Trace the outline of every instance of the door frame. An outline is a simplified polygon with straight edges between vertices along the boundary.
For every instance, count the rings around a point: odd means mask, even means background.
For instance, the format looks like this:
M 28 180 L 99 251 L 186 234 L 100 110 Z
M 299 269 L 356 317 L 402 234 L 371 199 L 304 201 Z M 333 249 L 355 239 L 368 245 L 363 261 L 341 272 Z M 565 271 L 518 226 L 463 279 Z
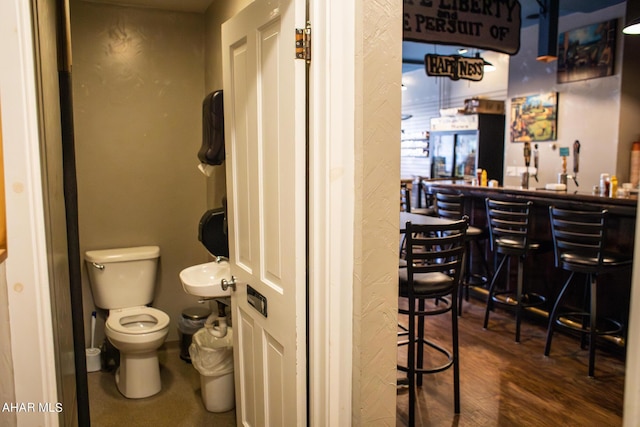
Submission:
M 5 62 L 0 73 L 0 91 L 2 106 L 2 115 L 8 248 L 8 257 L 6 261 L 6 289 L 0 290 L 7 293 L 8 307 L 0 307 L 3 319 L 10 318 L 12 367 L 11 384 L 1 387 L 5 397 L 13 396 L 15 402 L 49 402 L 53 405 L 61 400 L 58 396 L 50 287 L 48 270 L 43 193 L 36 80 L 37 76 L 34 54 L 34 41 L 31 2 L 18 0 L 0 2 L 0 51 Z M 58 412 L 14 412 L 18 425 L 35 425 L 58 426 L 60 416 Z M 74 411 L 74 407 L 64 407 L 64 411 Z
M 346 285 L 353 283 L 353 259 L 343 255 L 353 255 L 354 191 L 354 149 L 353 144 L 355 109 L 354 100 L 354 61 L 355 43 L 352 30 L 355 11 L 354 3 L 337 0 L 311 0 L 309 13 L 312 26 L 312 64 L 309 77 L 309 185 L 309 307 L 308 311 L 309 327 L 309 394 L 308 417 L 312 426 L 351 425 L 352 414 L 353 308 L 353 287 Z M 342 170 L 341 175 L 332 181 L 332 170 Z
M 401 39 L 402 3 L 396 0 L 382 0 L 374 4 L 365 1 L 309 0 L 312 29 L 312 60 L 310 82 L 310 226 L 310 274 L 309 297 L 310 341 L 310 425 L 365 425 L 382 422 L 396 424 L 396 364 L 397 274 L 398 247 L 397 183 L 392 175 L 399 175 L 400 151 L 397 145 L 387 143 L 400 135 L 401 73 Z

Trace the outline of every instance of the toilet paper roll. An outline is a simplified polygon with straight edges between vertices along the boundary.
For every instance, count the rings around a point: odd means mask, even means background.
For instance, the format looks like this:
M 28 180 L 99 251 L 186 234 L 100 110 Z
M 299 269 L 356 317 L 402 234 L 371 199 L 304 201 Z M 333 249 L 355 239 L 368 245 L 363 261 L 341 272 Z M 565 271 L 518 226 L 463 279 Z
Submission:
M 210 177 L 212 174 L 214 170 L 214 166 L 213 165 L 209 165 L 204 163 L 200 163 L 198 166 L 198 168 L 205 176 Z

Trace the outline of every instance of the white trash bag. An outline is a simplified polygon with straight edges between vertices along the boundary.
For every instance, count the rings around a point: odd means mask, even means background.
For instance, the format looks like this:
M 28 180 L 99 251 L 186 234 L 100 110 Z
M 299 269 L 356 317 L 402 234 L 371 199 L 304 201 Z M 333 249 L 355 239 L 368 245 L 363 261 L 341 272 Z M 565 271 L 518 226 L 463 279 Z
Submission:
M 233 330 L 229 326 L 226 336 L 221 338 L 214 337 L 204 328 L 200 329 L 193 335 L 191 344 L 189 348 L 189 352 L 192 364 L 201 375 L 211 377 L 219 377 L 233 372 Z

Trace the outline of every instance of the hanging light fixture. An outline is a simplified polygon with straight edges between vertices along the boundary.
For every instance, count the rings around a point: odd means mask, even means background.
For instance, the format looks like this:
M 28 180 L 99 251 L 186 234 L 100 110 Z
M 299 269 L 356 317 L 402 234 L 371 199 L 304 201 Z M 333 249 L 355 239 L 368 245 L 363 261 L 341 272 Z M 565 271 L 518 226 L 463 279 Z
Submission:
M 494 65 L 483 58 L 483 69 L 485 73 L 487 72 L 491 72 L 496 71 L 496 67 Z
M 483 70 L 486 74 L 486 72 L 491 72 L 496 71 L 496 67 L 491 63 L 485 59 L 481 57 L 479 52 L 478 51 L 475 55 L 476 58 L 478 59 L 482 59 L 483 61 Z
M 625 26 L 623 30 L 621 31 L 625 34 L 630 35 L 639 35 L 640 33 L 640 17 L 638 17 Z
M 536 59 L 543 62 L 551 62 L 557 60 L 557 49 L 559 6 L 559 0 L 536 0 L 540 6 L 539 23 L 538 46 L 538 55 Z

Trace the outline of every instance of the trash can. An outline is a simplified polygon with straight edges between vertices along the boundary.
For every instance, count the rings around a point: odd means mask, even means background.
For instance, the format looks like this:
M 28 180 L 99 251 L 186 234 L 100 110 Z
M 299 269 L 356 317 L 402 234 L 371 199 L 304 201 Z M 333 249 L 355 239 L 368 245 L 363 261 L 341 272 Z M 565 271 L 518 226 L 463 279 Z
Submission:
M 204 328 L 196 332 L 193 336 L 192 343 L 189 348 L 192 364 L 200 374 L 202 399 L 207 412 L 227 412 L 235 407 L 235 393 L 233 367 L 233 329 L 229 326 L 226 336 L 221 338 L 214 337 Z
M 186 362 L 191 363 L 189 351 L 189 347 L 192 341 L 192 337 L 199 329 L 203 328 L 207 318 L 211 314 L 211 310 L 206 307 L 201 306 L 197 307 L 190 307 L 183 310 L 182 315 L 178 323 L 178 329 L 180 341 L 180 358 Z

